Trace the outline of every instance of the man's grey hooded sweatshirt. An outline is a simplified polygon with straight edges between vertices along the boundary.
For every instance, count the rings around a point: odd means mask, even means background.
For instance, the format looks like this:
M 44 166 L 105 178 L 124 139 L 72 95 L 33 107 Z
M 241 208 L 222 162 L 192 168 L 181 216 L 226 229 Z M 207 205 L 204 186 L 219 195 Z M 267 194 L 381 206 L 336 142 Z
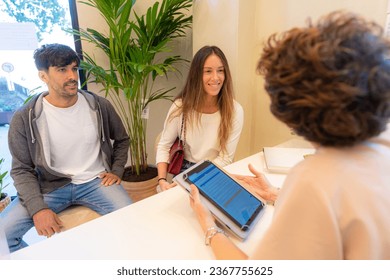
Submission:
M 21 108 L 15 112 L 10 124 L 8 139 L 9 143 L 9 147 L 12 157 L 12 166 L 11 175 L 14 181 L 14 184 L 21 202 L 27 209 L 31 217 L 39 211 L 48 207 L 44 201 L 42 195 L 55 190 L 71 182 L 70 176 L 65 174 L 60 173 L 51 169 L 45 159 L 45 154 L 48 150 L 44 146 L 46 142 L 41 137 L 42 128 L 38 126 L 43 107 L 43 97 L 49 93 L 45 92 L 36 96 Z M 123 174 L 128 155 L 129 139 L 122 122 L 111 103 L 106 99 L 90 92 L 80 90 L 79 92 L 85 97 L 91 109 L 97 113 L 99 135 L 101 147 L 101 153 L 104 164 L 107 171 L 115 174 L 121 178 Z M 46 158 L 51 158 L 48 154 Z

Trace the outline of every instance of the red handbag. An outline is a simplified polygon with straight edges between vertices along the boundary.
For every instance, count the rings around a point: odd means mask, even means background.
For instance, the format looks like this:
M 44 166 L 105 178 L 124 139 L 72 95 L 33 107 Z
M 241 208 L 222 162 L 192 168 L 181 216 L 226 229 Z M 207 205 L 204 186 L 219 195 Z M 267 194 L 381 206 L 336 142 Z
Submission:
M 175 140 L 175 141 L 171 147 L 170 151 L 168 169 L 168 173 L 175 175 L 179 174 L 182 167 L 183 162 L 184 158 L 184 146 L 182 141 L 181 141 L 179 137 Z
M 182 119 L 182 120 L 180 136 L 176 138 L 175 142 L 172 145 L 170 149 L 169 156 L 168 173 L 175 175 L 179 174 L 181 170 L 183 164 L 184 158 L 185 135 L 184 120 L 184 115 Z M 180 137 L 181 137 L 183 130 L 184 132 L 184 137 L 183 141 Z

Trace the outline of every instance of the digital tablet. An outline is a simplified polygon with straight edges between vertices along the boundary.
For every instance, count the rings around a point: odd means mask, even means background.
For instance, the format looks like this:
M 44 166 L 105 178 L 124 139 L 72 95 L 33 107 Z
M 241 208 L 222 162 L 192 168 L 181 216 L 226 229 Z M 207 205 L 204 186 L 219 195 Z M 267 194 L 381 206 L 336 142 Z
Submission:
M 237 236 L 244 240 L 248 235 L 250 230 L 261 216 L 266 206 L 264 202 L 259 199 L 241 185 L 221 168 L 211 161 L 205 160 L 188 169 L 184 172 L 176 176 L 174 180 L 188 191 L 190 191 L 190 184 L 194 184 L 199 190 L 202 200 L 221 224 L 226 227 Z

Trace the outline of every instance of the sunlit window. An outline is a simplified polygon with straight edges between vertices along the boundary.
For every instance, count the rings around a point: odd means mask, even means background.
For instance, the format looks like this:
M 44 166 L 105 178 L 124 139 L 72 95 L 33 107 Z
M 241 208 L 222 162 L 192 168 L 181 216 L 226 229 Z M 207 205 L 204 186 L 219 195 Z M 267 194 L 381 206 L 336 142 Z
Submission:
M 68 45 L 75 49 L 74 37 L 64 30 L 72 28 L 72 24 L 69 0 L 54 0 L 50 1 L 32 0 L 0 0 L 0 35 L 1 39 L 0 52 L 0 125 L 8 122 L 11 116 L 13 111 L 22 105 L 28 95 L 45 90 L 45 85 L 38 77 L 33 58 L 33 52 L 38 46 L 48 43 L 60 43 Z

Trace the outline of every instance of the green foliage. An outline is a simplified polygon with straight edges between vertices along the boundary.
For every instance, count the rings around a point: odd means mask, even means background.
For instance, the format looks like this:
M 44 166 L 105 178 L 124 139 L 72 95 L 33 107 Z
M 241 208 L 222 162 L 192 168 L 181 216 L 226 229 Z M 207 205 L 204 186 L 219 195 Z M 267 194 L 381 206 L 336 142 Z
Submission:
M 41 40 L 41 33 L 50 33 L 55 25 L 65 28 L 66 26 L 65 15 L 65 11 L 64 9 L 57 0 L 46 1 L 38 0 L 8 0 L 3 2 L 6 8 L 1 11 L 6 13 L 13 18 L 18 22 L 31 22 L 35 24 L 39 31 L 37 33 L 39 41 Z
M 169 93 L 175 88 L 154 90 L 153 85 L 157 76 L 166 76 L 170 72 L 177 71 L 176 64 L 185 60 L 177 55 L 168 55 L 171 51 L 169 45 L 175 38 L 184 37 L 186 29 L 192 26 L 192 16 L 185 13 L 192 5 L 192 0 L 166 0 L 156 1 L 152 6 L 148 8 L 146 14 L 139 16 L 134 11 L 132 17 L 133 6 L 136 0 L 87 0 L 80 3 L 88 5 L 97 9 L 109 27 L 108 34 L 89 28 L 71 31 L 82 39 L 92 44 L 97 48 L 103 51 L 109 60 L 109 68 L 105 69 L 97 64 L 94 58 L 87 53 L 83 53 L 84 59 L 81 63 L 81 67 L 86 73 L 87 81 L 103 85 L 106 97 L 109 96 L 122 119 L 130 138 L 130 159 L 133 172 L 138 175 L 146 170 L 147 166 L 146 139 L 146 120 L 141 117 L 143 111 L 149 103 L 159 99 L 170 99 Z
M 4 161 L 4 160 L 2 157 L 0 160 L 0 197 L 3 193 L 3 191 L 8 185 L 9 184 L 5 185 L 4 186 L 4 182 L 6 175 L 7 177 L 8 172 L 9 171 L 1 172 L 1 168 Z

